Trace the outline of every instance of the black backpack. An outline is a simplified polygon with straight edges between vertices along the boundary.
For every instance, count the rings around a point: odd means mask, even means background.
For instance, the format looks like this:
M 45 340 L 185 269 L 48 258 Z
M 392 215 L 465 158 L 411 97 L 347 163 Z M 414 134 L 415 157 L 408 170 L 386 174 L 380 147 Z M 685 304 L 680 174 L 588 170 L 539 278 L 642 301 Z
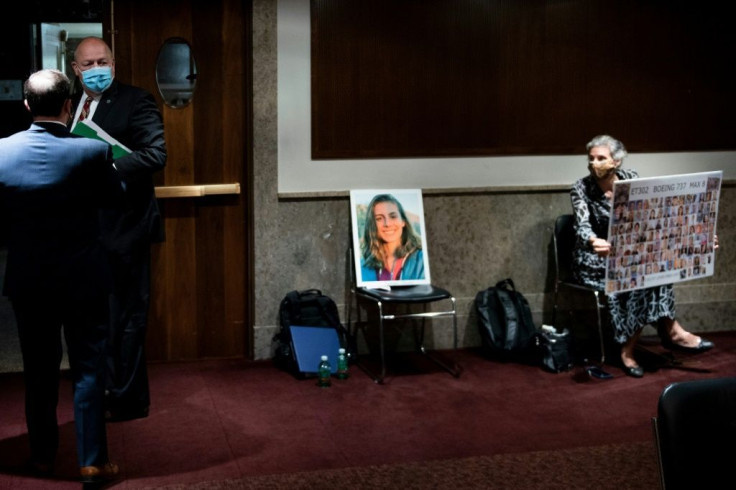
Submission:
M 504 359 L 533 360 L 529 358 L 535 356 L 537 332 L 528 302 L 521 293 L 517 292 L 511 279 L 506 279 L 498 282 L 495 286 L 477 293 L 475 303 L 478 327 L 484 350 L 490 355 Z
M 338 310 L 334 301 L 316 288 L 302 291 L 295 290 L 288 293 L 281 301 L 279 315 L 280 331 L 272 338 L 275 344 L 274 361 L 278 366 L 299 376 L 296 360 L 292 348 L 290 327 L 294 325 L 303 326 L 317 326 L 336 329 L 341 346 L 346 348 L 349 359 L 354 351 L 347 331 L 340 321 Z

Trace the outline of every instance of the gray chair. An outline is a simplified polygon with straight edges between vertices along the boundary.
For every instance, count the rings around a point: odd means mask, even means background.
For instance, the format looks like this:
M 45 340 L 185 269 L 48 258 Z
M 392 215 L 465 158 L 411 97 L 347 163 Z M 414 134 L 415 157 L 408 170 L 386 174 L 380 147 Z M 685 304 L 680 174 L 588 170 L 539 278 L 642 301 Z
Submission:
M 353 298 L 348 298 L 347 307 L 347 323 L 351 336 L 357 338 L 359 328 L 369 328 L 368 322 L 361 319 L 361 303 L 374 307 L 377 313 L 379 338 L 378 343 L 380 362 L 380 369 L 378 373 L 374 373 L 361 362 L 358 355 L 357 363 L 376 383 L 382 384 L 387 374 L 386 361 L 385 330 L 386 322 L 406 320 L 419 321 L 415 326 L 415 343 L 417 350 L 443 369 L 455 377 L 459 377 L 460 369 L 456 366 L 451 366 L 428 350 L 424 344 L 426 319 L 451 318 L 453 331 L 453 348 L 458 349 L 456 300 L 448 290 L 429 284 L 406 286 L 395 286 L 388 290 L 357 287 L 354 278 L 354 268 L 350 266 L 350 292 Z M 439 302 L 442 306 L 439 310 L 429 310 L 430 304 Z M 352 248 L 348 253 L 347 260 L 353 264 Z M 355 302 L 356 320 L 353 324 L 352 311 Z M 403 307 L 404 312 L 399 314 L 394 311 Z M 416 312 L 418 306 L 422 310 Z
M 603 332 L 603 313 L 607 307 L 604 291 L 581 285 L 575 282 L 572 275 L 572 268 L 573 248 L 575 244 L 575 237 L 573 228 L 574 218 L 573 214 L 565 214 L 557 217 L 554 226 L 553 240 L 555 264 L 554 299 L 552 324 L 556 326 L 559 319 L 558 311 L 560 306 L 561 293 L 566 289 L 581 292 L 592 299 L 595 306 L 597 318 L 597 336 L 599 343 L 600 355 L 598 365 L 587 368 L 589 374 L 599 378 L 607 378 L 611 376 L 602 369 L 605 362 L 605 346 Z
M 656 416 L 652 418 L 652 423 L 658 462 L 661 488 L 665 490 L 694 489 L 725 489 L 734 487 L 733 465 L 736 460 L 736 377 L 726 377 L 673 383 L 666 387 L 659 397 Z

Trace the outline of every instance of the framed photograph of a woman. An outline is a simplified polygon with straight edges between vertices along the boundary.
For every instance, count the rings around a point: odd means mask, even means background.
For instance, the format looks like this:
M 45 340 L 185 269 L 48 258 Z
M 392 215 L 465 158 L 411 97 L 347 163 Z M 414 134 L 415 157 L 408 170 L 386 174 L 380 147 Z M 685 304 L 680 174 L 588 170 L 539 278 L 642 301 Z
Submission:
M 425 284 L 430 284 L 430 278 L 421 189 L 394 189 L 392 190 L 352 190 L 350 194 L 356 280 L 357 287 L 376 288 L 380 287 Z

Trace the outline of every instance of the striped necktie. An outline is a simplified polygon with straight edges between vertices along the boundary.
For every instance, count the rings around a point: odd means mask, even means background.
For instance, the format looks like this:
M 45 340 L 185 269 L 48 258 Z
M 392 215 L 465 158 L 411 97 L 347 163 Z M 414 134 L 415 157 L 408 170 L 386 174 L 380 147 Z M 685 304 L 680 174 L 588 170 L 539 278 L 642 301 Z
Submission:
M 93 99 L 92 97 L 88 96 L 85 101 L 80 114 L 78 121 L 82 121 L 84 120 L 89 116 L 90 106 Z

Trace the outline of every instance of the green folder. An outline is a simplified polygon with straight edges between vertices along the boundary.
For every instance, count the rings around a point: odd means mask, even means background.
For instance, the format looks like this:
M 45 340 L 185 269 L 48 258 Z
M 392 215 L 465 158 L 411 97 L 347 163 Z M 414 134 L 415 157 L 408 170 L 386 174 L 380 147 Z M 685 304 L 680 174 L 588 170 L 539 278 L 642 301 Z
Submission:
M 111 136 L 95 123 L 91 121 L 83 121 L 77 123 L 71 133 L 82 136 L 103 141 L 109 143 L 112 147 L 113 159 L 116 160 L 131 153 L 131 150 Z

